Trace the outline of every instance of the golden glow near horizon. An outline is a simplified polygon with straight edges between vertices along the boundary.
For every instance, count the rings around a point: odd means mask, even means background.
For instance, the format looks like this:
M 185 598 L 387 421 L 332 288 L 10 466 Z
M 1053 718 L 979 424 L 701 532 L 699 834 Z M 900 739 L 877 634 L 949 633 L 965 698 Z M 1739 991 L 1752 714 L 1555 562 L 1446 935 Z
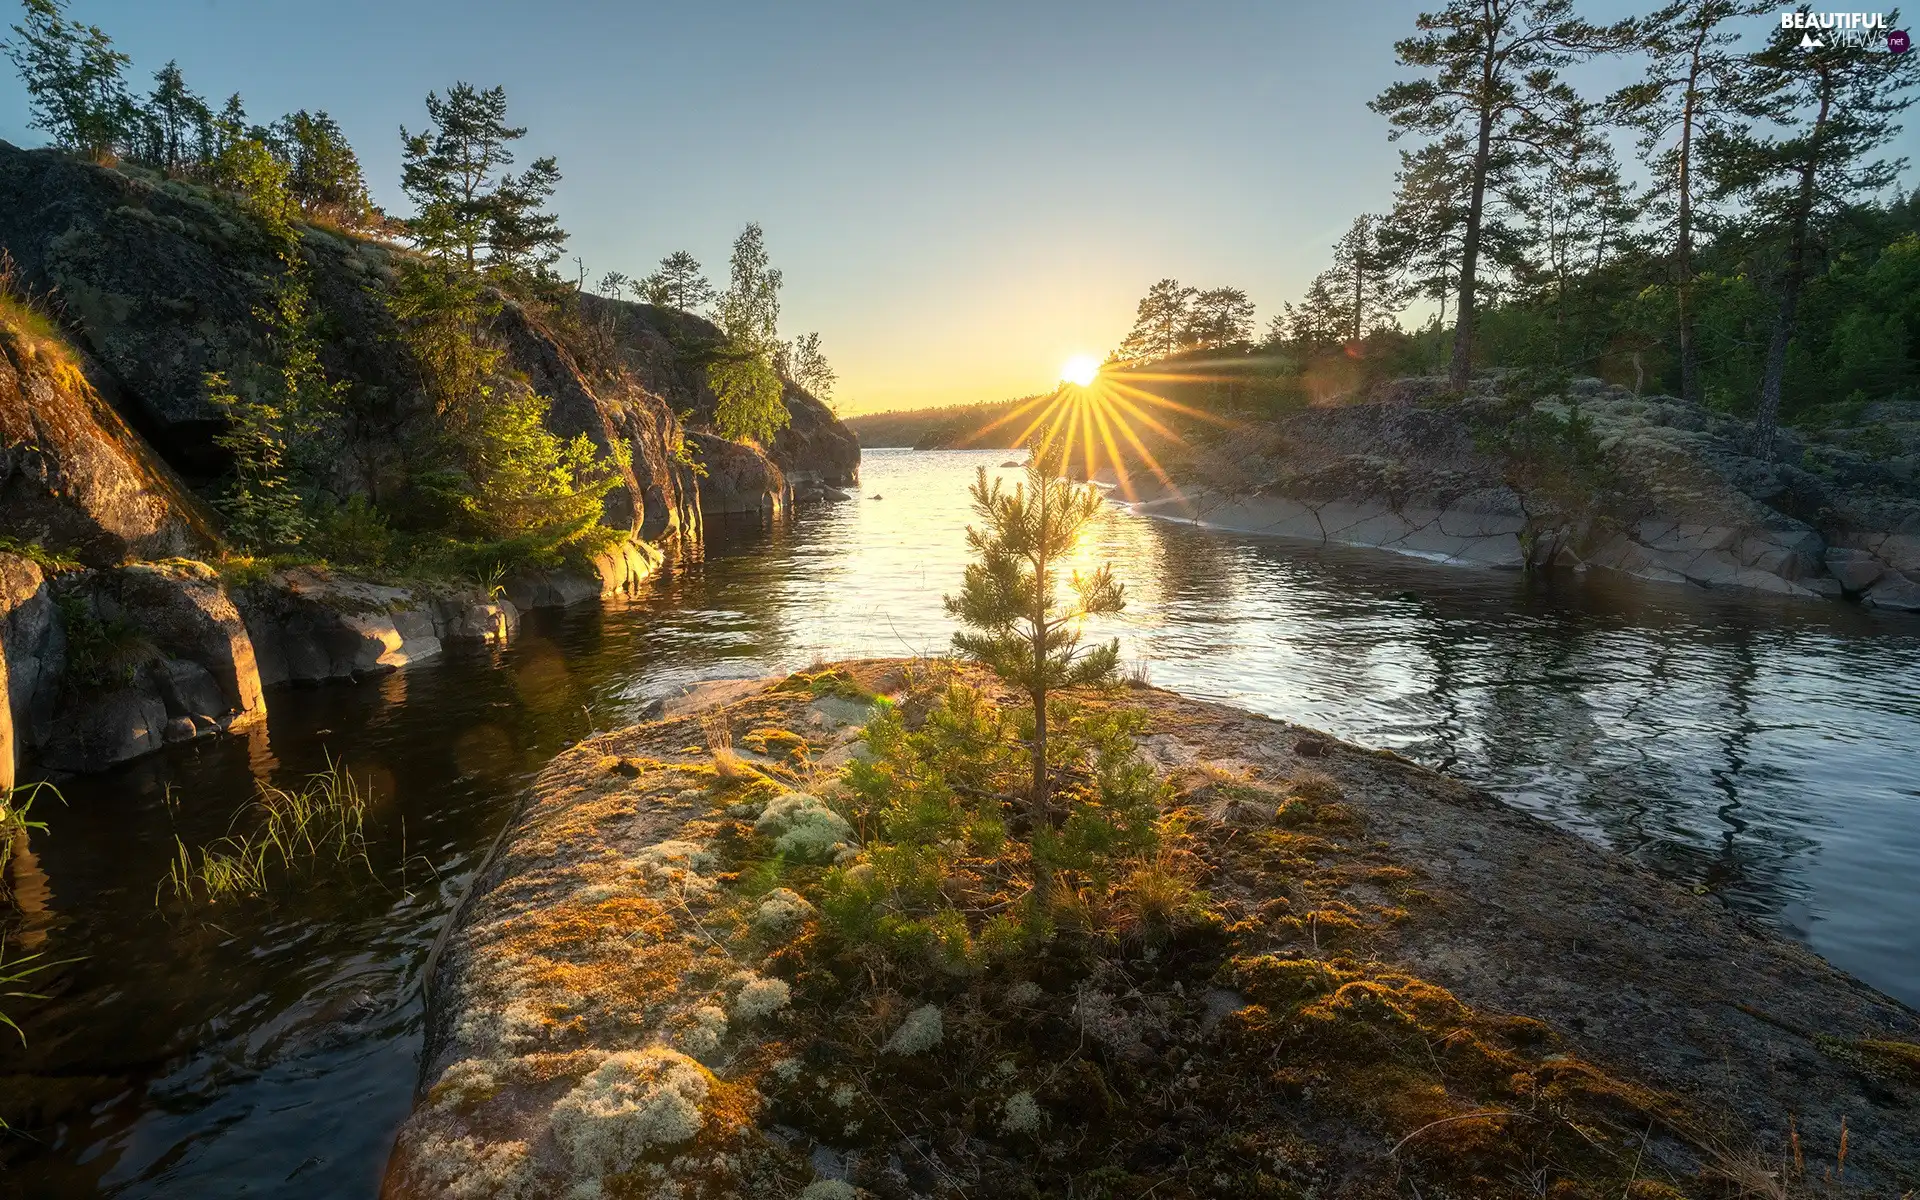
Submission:
M 1172 481 L 1156 456 L 1154 446 L 1164 450 L 1185 444 L 1186 439 L 1154 413 L 1234 427 L 1236 421 L 1181 403 L 1137 386 L 1136 379 L 1176 383 L 1210 382 L 1210 376 L 1184 373 L 1148 373 L 1123 367 L 1109 374 L 1091 356 L 1076 356 L 1062 366 L 1060 384 L 1050 393 L 1028 398 L 959 443 L 1022 446 L 1059 455 L 1063 466 L 1081 478 L 1090 479 L 1103 470 L 1110 470 L 1116 494 L 1131 501 L 1146 492 L 1157 495 L 1172 488 Z M 1157 481 L 1146 490 L 1135 484 L 1142 471 Z
M 1100 365 L 1098 360 L 1088 355 L 1076 355 L 1067 359 L 1060 369 L 1060 377 L 1062 381 L 1085 387 L 1091 384 L 1099 373 Z

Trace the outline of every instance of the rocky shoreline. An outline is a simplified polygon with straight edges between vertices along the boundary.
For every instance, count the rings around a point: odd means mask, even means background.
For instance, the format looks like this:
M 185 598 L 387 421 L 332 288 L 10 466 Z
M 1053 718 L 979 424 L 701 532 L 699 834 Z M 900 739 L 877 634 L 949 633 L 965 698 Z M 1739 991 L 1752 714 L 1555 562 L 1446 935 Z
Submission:
M 1245 428 L 1179 459 L 1166 482 L 1135 461 L 1121 490 L 1137 513 L 1228 530 L 1398 552 L 1453 565 L 1522 569 L 1610 570 L 1644 581 L 1817 599 L 1846 600 L 1891 611 L 1920 612 L 1920 405 L 1907 401 L 1866 406 L 1855 425 L 1812 436 L 1783 432 L 1778 461 L 1762 462 L 1743 453 L 1744 423 L 1665 397 L 1641 397 L 1595 380 L 1574 380 L 1563 393 L 1532 401 L 1507 394 L 1512 381 L 1490 376 L 1465 397 L 1449 397 L 1439 380 L 1400 380 L 1359 403 L 1305 410 Z M 1093 475 L 1111 487 L 1122 482 L 1111 465 Z M 1516 426 L 1529 429 L 1530 439 L 1511 439 Z
M 1593 1153 L 1608 1190 L 1574 1171 L 1553 1195 L 1732 1195 L 1793 1170 L 1793 1157 L 1830 1162 L 1846 1128 L 1845 1176 L 1819 1194 L 1896 1195 L 1920 1180 L 1920 1016 L 1721 906 L 1443 775 L 1300 727 L 1138 686 L 1116 700 L 1148 714 L 1143 746 L 1179 794 L 1179 819 L 1214 915 L 1164 944 L 1138 944 L 1076 982 L 1001 966 L 940 985 L 948 998 L 918 1009 L 885 987 L 860 1003 L 808 963 L 820 916 L 798 891 L 746 884 L 757 840 L 813 838 L 846 861 L 859 855 L 858 834 L 818 802 L 854 753 L 870 690 L 909 704 L 902 661 L 864 661 L 814 675 L 726 685 L 672 703 L 659 720 L 587 740 L 547 767 L 450 925 L 432 980 L 420 1104 L 398 1138 L 383 1194 L 389 1198 L 563 1195 L 900 1197 L 1021 1194 L 1046 1162 L 1091 1137 L 1111 1195 L 1388 1195 L 1410 1177 L 1429 1194 L 1507 1195 L 1510 1182 L 1460 1183 L 1562 1119 L 1584 1129 L 1556 1154 Z

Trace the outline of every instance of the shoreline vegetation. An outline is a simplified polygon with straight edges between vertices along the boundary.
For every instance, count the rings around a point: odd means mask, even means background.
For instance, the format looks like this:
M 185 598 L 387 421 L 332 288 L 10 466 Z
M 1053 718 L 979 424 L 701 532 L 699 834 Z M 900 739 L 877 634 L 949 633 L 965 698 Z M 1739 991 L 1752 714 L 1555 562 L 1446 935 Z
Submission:
M 979 804 L 981 729 L 1018 716 L 1019 699 L 987 672 L 945 660 L 870 660 L 694 689 L 653 722 L 589 739 L 548 766 L 455 920 L 433 979 L 420 1106 L 400 1134 L 383 1193 L 390 1197 L 584 1195 L 883 1197 L 1081 1194 L 1113 1197 L 1399 1195 L 1610 1197 L 1897 1196 L 1920 1181 L 1920 1017 L 1774 934 L 1467 786 L 1389 754 L 1138 683 L 1074 692 L 1076 709 L 1127 729 L 1104 763 L 1145 765 L 1155 800 L 1151 839 L 1058 869 L 1044 905 L 1036 903 L 1019 804 Z M 1082 743 L 1061 774 L 1101 770 L 1099 749 Z

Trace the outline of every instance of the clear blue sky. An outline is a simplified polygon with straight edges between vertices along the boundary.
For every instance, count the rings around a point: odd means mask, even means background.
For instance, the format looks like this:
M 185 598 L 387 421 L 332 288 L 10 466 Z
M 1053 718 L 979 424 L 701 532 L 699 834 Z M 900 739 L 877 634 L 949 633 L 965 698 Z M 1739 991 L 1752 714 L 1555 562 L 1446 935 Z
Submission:
M 423 123 L 423 94 L 458 80 L 507 86 L 511 119 L 530 128 L 521 159 L 556 154 L 565 178 L 556 205 L 589 272 L 647 273 L 664 253 L 686 247 L 720 278 L 731 239 L 748 220 L 762 222 L 774 263 L 785 271 L 783 333 L 818 330 L 839 373 L 843 412 L 998 398 L 1051 386 L 1060 362 L 1075 352 L 1105 353 L 1126 331 L 1136 299 L 1158 277 L 1246 288 L 1266 318 L 1303 289 L 1352 215 L 1387 205 L 1397 153 L 1365 102 L 1396 76 L 1391 45 L 1434 0 L 1103 2 L 642 3 L 613 0 L 329 0 L 73 0 L 72 16 L 102 25 L 133 58 L 137 81 L 177 57 L 192 87 L 216 100 L 239 90 L 256 120 L 304 107 L 332 112 L 359 151 L 376 201 L 398 213 L 398 126 Z M 22 88 L 0 83 L 0 138 L 33 145 Z M 1593 0 L 1589 15 L 1607 20 L 1631 10 L 1616 0 Z

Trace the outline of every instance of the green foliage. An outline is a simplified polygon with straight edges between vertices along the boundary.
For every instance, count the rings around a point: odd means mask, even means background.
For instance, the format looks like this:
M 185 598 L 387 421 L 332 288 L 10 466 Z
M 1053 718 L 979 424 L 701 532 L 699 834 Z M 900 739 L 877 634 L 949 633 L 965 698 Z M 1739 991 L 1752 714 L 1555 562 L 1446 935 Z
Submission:
M 69 554 L 52 548 L 39 541 L 24 542 L 11 536 L 0 535 L 0 553 L 12 554 L 28 559 L 38 565 L 45 574 L 59 574 L 79 570 L 83 564 Z
M 700 263 L 687 251 L 675 251 L 662 259 L 658 271 L 633 284 L 634 292 L 643 302 L 691 313 L 698 311 L 715 300 L 718 294 L 702 272 Z
M 132 109 L 122 76 L 130 57 L 112 47 L 111 39 L 99 28 L 66 19 L 66 0 L 24 0 L 24 21 L 11 27 L 14 37 L 5 43 L 6 52 L 20 73 L 30 99 L 30 125 L 47 133 L 61 147 L 97 158 L 109 156 L 128 131 Z
M 486 339 L 486 323 L 499 311 L 500 301 L 479 276 L 441 257 L 405 261 L 400 268 L 389 306 L 420 371 L 422 384 L 436 415 L 449 423 L 455 437 L 470 420 L 488 381 L 497 370 L 501 352 Z
M 610 461 L 602 458 L 584 434 L 564 442 L 543 424 L 551 402 L 528 390 L 508 387 L 482 405 L 474 428 L 469 466 L 475 489 L 464 501 L 464 509 L 479 529 L 494 536 L 513 537 L 535 534 L 552 537 L 555 547 L 572 546 L 593 538 L 601 515 L 603 498 L 620 482 L 620 471 L 627 465 L 625 444 L 616 442 L 616 457 Z
M 304 215 L 351 228 L 364 228 L 375 215 L 357 156 L 336 121 L 324 111 L 310 113 L 301 109 L 282 118 L 269 129 L 268 146 L 288 170 L 286 187 Z
M 159 888 L 170 888 L 177 901 L 211 903 L 267 893 L 274 869 L 304 869 L 325 862 L 343 865 L 358 863 L 369 868 L 363 824 L 370 796 L 341 762 L 329 761 L 326 769 L 311 776 L 298 789 L 285 789 L 260 781 L 255 799 L 234 815 L 232 825 L 243 828 L 195 852 L 176 837 L 176 857 Z
M 296 406 L 299 397 L 270 393 L 258 398 L 244 396 L 229 386 L 226 375 L 211 372 L 205 379 L 209 400 L 227 416 L 228 427 L 215 437 L 215 443 L 233 456 L 233 475 L 215 503 L 227 520 L 227 533 L 237 543 L 252 550 L 297 546 L 311 528 L 302 497 L 292 483 L 288 465 L 292 444 L 304 430 L 303 415 Z
M 459 262 L 470 274 L 484 269 L 503 284 L 546 276 L 567 236 L 544 206 L 560 179 L 555 158 L 539 158 L 518 176 L 507 170 L 515 161 L 511 144 L 525 135 L 527 129 L 506 124 L 507 99 L 503 87 L 482 90 L 459 81 L 442 97 L 436 92 L 427 96 L 428 129 L 414 134 L 402 129 L 403 151 L 402 187 L 416 205 L 416 215 L 407 222 L 409 234 L 423 251 L 442 262 Z
M 960 595 L 946 598 L 947 611 L 974 632 L 955 633 L 954 646 L 964 656 L 983 665 L 1036 701 L 1055 689 L 1109 683 L 1118 665 L 1118 641 L 1083 651 L 1080 625 L 1089 617 L 1113 614 L 1124 608 L 1123 590 L 1106 565 L 1086 576 L 1076 571 L 1069 582 L 1073 600 L 1063 605 L 1059 592 L 1059 569 L 1103 503 L 1097 490 L 1060 478 L 1058 457 L 1043 445 L 1028 458 L 1025 481 L 1009 490 L 981 468 L 969 495 L 984 526 L 968 528 L 967 541 L 977 560 L 967 566 Z
M 158 655 L 143 631 L 123 621 L 102 619 L 83 596 L 67 593 L 55 597 L 67 643 L 66 686 L 82 693 L 128 686 L 141 666 Z
M 747 352 L 741 347 L 730 346 L 726 356 L 708 364 L 706 371 L 709 385 L 716 397 L 715 426 L 722 437 L 737 441 L 751 439 L 766 445 L 790 420 L 779 376 L 764 356 Z
M 1065 816 L 1058 826 L 1041 825 L 1025 845 L 1010 838 L 1010 818 L 1029 766 L 1016 737 L 1032 733 L 977 688 L 956 677 L 938 686 L 922 680 L 905 707 L 926 712 L 915 728 L 899 708 L 884 705 L 864 730 L 865 757 L 850 762 L 843 776 L 850 798 L 845 806 L 865 846 L 859 861 L 827 871 L 818 888 L 821 911 L 841 938 L 852 944 L 876 946 L 898 961 L 959 974 L 1029 954 L 1054 933 L 1053 914 L 1045 902 L 1050 879 L 1105 897 L 1114 882 L 1156 852 L 1166 789 L 1135 751 L 1142 713 L 1054 701 L 1050 764 L 1062 781 Z
M 750 223 L 737 238 L 732 249 L 729 287 L 717 299 L 716 319 L 731 344 L 742 351 L 764 356 L 771 354 L 775 348 L 780 307 L 779 292 L 783 282 L 782 272 L 771 267 L 762 229 L 757 223 Z
M 798 385 L 822 402 L 831 403 L 833 386 L 838 376 L 828 362 L 820 346 L 821 338 L 818 332 L 810 332 L 799 337 L 785 356 L 786 360 L 784 373 Z

